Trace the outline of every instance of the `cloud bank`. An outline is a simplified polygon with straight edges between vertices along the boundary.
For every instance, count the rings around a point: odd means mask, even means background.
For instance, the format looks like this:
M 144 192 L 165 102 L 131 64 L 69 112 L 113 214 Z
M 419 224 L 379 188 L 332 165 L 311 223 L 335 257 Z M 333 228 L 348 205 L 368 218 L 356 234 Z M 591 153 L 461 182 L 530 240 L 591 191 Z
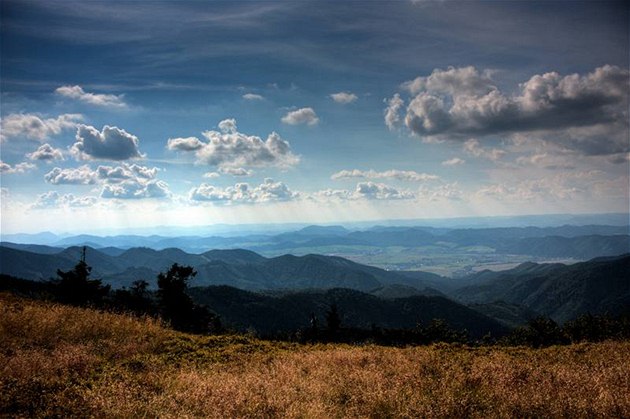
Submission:
M 352 170 L 342 170 L 330 176 L 332 180 L 348 179 L 353 178 L 376 179 L 392 179 L 404 181 L 423 182 L 425 181 L 438 180 L 440 176 L 424 173 L 419 173 L 415 171 L 391 170 L 380 172 L 372 170 L 364 171 L 356 169 Z
M 489 71 L 480 72 L 474 67 L 436 69 L 429 76 L 416 78 L 403 84 L 401 89 L 409 95 L 407 109 L 398 92 L 391 98 L 385 111 L 385 124 L 393 129 L 402 123 L 413 133 L 428 141 L 452 139 L 466 140 L 473 136 L 479 138 L 487 136 L 533 133 L 558 147 L 569 149 L 588 155 L 616 154 L 628 151 L 628 91 L 629 71 L 616 66 L 604 65 L 585 75 L 574 74 L 563 76 L 555 72 L 535 75 L 517 87 L 514 94 L 505 94 L 498 88 Z

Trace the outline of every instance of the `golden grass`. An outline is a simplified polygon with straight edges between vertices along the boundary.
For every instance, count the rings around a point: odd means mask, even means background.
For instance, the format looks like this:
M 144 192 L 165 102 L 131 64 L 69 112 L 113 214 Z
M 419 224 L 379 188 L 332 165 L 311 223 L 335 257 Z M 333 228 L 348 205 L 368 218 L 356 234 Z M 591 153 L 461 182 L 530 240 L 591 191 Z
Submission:
M 400 348 L 372 346 L 319 345 L 309 346 L 264 342 L 241 336 L 200 337 L 174 332 L 151 320 L 21 300 L 5 295 L 0 297 L 0 411 L 2 415 L 16 417 L 72 416 L 77 417 L 150 417 L 173 418 L 200 417 L 376 417 L 630 417 L 630 342 L 609 342 L 556 347 L 540 350 L 495 347 L 473 348 L 452 345 Z

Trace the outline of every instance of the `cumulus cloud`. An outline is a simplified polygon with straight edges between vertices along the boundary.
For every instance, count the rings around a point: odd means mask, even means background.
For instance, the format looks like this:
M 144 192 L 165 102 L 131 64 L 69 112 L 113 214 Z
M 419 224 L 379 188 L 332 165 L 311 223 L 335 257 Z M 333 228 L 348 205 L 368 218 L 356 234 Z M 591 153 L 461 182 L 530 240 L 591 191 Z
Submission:
M 30 160 L 49 161 L 64 160 L 63 153 L 60 149 L 57 149 L 46 143 L 42 145 L 35 151 L 26 155 Z
M 465 160 L 457 157 L 455 157 L 450 159 L 449 159 L 442 162 L 441 164 L 444 166 L 455 166 L 465 164 Z
M 412 181 L 421 182 L 434 180 L 438 180 L 440 176 L 424 173 L 419 173 L 415 171 L 391 170 L 380 172 L 372 170 L 364 171 L 356 169 L 352 170 L 343 170 L 333 174 L 331 177 L 332 180 L 336 180 L 353 178 L 376 179 L 394 179 L 404 181 Z
M 85 92 L 82 87 L 78 85 L 72 86 L 62 86 L 56 89 L 55 93 L 59 95 L 84 102 L 92 105 L 104 107 L 117 108 L 126 108 L 127 106 L 123 99 L 124 95 L 100 94 Z
M 369 182 L 359 182 L 354 190 L 338 189 L 327 189 L 318 191 L 310 196 L 317 200 L 359 200 L 363 199 L 368 200 L 392 200 L 413 199 L 417 196 L 411 191 L 398 189 L 385 184 L 368 181 Z
M 195 141 L 181 141 L 173 142 L 169 140 L 168 149 L 194 152 L 198 163 L 216 166 L 223 170 L 250 167 L 279 167 L 284 168 L 296 165 L 299 161 L 299 157 L 293 154 L 289 143 L 281 138 L 277 133 L 273 132 L 264 141 L 258 136 L 248 135 L 238 132 L 236 121 L 232 119 L 227 119 L 220 122 L 218 126 L 220 131 L 206 131 L 201 134 L 208 141 L 204 142 L 199 140 Z
M 404 125 L 413 133 L 428 141 L 438 139 L 464 139 L 471 136 L 482 137 L 489 135 L 537 132 L 549 142 L 590 155 L 628 152 L 628 91 L 629 71 L 615 66 L 605 65 L 586 75 L 573 74 L 565 76 L 552 72 L 534 76 L 518 86 L 516 93 L 509 95 L 501 92 L 492 78 L 492 72 L 480 72 L 475 67 L 435 69 L 429 76 L 417 78 L 402 85 L 402 89 L 410 95 L 404 118 Z M 385 123 L 390 129 L 400 124 L 399 114 L 404 104 L 397 93 L 390 101 L 385 111 Z
M 310 107 L 306 107 L 293 111 L 288 112 L 285 116 L 281 118 L 281 121 L 286 124 L 293 125 L 305 124 L 311 126 L 315 125 L 320 121 L 316 114 L 314 110 Z
M 35 168 L 36 166 L 30 163 L 26 162 L 18 163 L 13 166 L 4 162 L 0 160 L 0 173 L 5 174 L 20 174 L 25 173 Z
M 72 194 L 66 194 L 62 195 L 55 191 L 50 191 L 39 195 L 34 203 L 30 205 L 30 209 L 47 209 L 64 207 L 69 208 L 89 207 L 95 205 L 97 201 L 97 197 L 87 196 L 82 196 L 78 197 Z
M 151 180 L 147 182 L 140 181 L 139 179 L 130 179 L 119 182 L 121 183 L 105 184 L 101 192 L 101 198 L 110 199 L 137 199 L 160 198 L 167 198 L 172 195 L 168 187 L 168 184 L 163 181 L 157 180 Z
M 221 176 L 220 173 L 216 172 L 207 172 L 203 174 L 204 179 L 205 178 L 209 178 L 210 179 L 217 178 Z
M 252 101 L 259 101 L 264 99 L 264 97 L 258 94 L 248 93 L 247 93 L 242 96 L 243 100 L 244 99 Z
M 386 101 L 387 105 L 384 114 L 385 123 L 390 130 L 394 130 L 400 122 L 400 112 L 404 105 L 404 100 L 400 98 L 400 94 L 396 93 L 393 97 Z
M 133 180 L 136 182 L 148 181 L 156 178 L 159 169 L 156 167 L 151 168 L 135 164 L 129 165 L 124 163 L 123 165 L 114 167 L 110 166 L 99 166 L 96 171 L 98 178 L 109 183 L 118 183 L 127 180 Z
M 60 115 L 56 118 L 43 118 L 34 114 L 10 114 L 0 120 L 0 140 L 4 142 L 10 139 L 23 137 L 29 139 L 40 141 L 44 141 L 51 136 L 60 134 L 63 130 L 75 128 L 78 122 L 84 118 L 81 114 L 66 114 Z
M 97 173 L 91 170 L 89 166 L 85 165 L 77 168 L 64 168 L 56 167 L 46 174 L 44 176 L 45 181 L 52 184 L 61 184 L 84 185 L 96 184 L 98 177 Z
M 357 100 L 358 98 L 354 93 L 348 92 L 340 92 L 336 93 L 330 94 L 330 97 L 336 102 L 342 104 L 348 104 L 353 102 Z
M 506 151 L 495 148 L 489 149 L 483 148 L 477 139 L 468 139 L 463 145 L 464 151 L 470 155 L 491 160 L 496 161 L 505 155 Z
M 288 201 L 299 197 L 299 193 L 291 191 L 285 183 L 281 182 L 276 182 L 272 179 L 266 178 L 263 183 L 252 188 L 248 183 L 238 183 L 232 187 L 222 188 L 207 184 L 202 184 L 198 187 L 192 189 L 189 193 L 189 199 L 192 201 L 202 202 L 202 201 L 226 204 L 249 203 L 254 203 Z
M 138 148 L 139 144 L 139 139 L 135 136 L 117 127 L 106 126 L 100 131 L 94 127 L 82 124 L 78 126 L 76 136 L 76 142 L 70 149 L 71 153 L 79 160 L 124 160 L 143 157 L 140 153 Z
M 194 151 L 199 149 L 203 147 L 205 143 L 202 141 L 195 137 L 188 137 L 184 138 L 174 138 L 168 139 L 167 144 L 167 149 L 174 151 Z
M 388 200 L 397 199 L 412 199 L 416 197 L 411 191 L 403 191 L 381 183 L 376 183 L 369 181 L 371 182 L 362 182 L 357 184 L 355 192 L 355 195 L 367 199 Z

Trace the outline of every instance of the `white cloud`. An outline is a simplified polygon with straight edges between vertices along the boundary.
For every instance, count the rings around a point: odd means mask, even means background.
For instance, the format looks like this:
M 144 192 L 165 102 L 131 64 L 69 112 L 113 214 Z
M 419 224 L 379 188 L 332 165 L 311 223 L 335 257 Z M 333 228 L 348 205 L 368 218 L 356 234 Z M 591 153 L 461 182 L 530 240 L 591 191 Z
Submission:
M 386 101 L 387 106 L 384 112 L 384 116 L 385 122 L 387 126 L 390 130 L 394 130 L 400 122 L 400 112 L 404 105 L 404 101 L 397 92 L 393 97 Z
M 84 196 L 78 197 L 72 194 L 66 194 L 62 195 L 55 191 L 50 191 L 39 195 L 34 203 L 30 205 L 30 209 L 47 209 L 64 207 L 69 208 L 74 208 L 89 207 L 95 205 L 97 201 L 97 198 L 92 196 Z
M 413 199 L 416 197 L 414 193 L 408 190 L 401 190 L 381 183 L 369 182 L 359 182 L 354 190 L 336 189 L 328 189 L 317 191 L 309 196 L 315 200 L 324 201 L 333 200 L 342 201 L 347 200 L 351 201 L 360 200 L 402 200 Z
M 218 124 L 220 131 L 206 131 L 202 133 L 208 142 L 199 141 L 200 145 L 193 141 L 180 141 L 176 143 L 169 140 L 168 148 L 184 151 L 194 151 L 198 163 L 216 166 L 224 170 L 251 167 L 275 167 L 286 168 L 296 165 L 299 161 L 299 157 L 293 154 L 289 143 L 281 138 L 277 133 L 272 132 L 264 142 L 259 136 L 248 135 L 238 132 L 236 121 L 232 119 L 225 119 Z M 193 148 L 188 146 L 194 144 Z
M 450 159 L 449 159 L 442 162 L 441 164 L 444 166 L 453 166 L 465 164 L 465 160 L 457 157 L 455 157 Z
M 124 95 L 100 94 L 85 92 L 81 86 L 76 85 L 72 86 L 62 86 L 56 89 L 55 93 L 59 95 L 84 102 L 92 105 L 104 107 L 117 108 L 126 108 L 127 106 L 123 99 Z
M 489 197 L 498 200 L 510 202 L 551 201 L 570 201 L 580 197 L 590 197 L 592 190 L 596 189 L 598 185 L 605 185 L 607 181 L 602 182 L 601 177 L 603 172 L 595 170 L 578 171 L 564 172 L 549 176 L 502 182 L 484 186 L 475 192 L 476 196 L 481 199 Z
M 86 125 L 79 125 L 77 129 L 76 138 L 76 143 L 71 147 L 70 151 L 77 159 L 82 160 L 102 159 L 103 160 L 124 160 L 143 157 L 140 153 L 138 148 L 139 144 L 139 139 L 135 136 L 118 127 L 104 126 L 100 132 L 94 127 Z
M 82 120 L 83 116 L 79 114 L 66 114 L 60 115 L 56 118 L 43 118 L 34 114 L 10 114 L 1 119 L 0 136 L 0 140 L 4 142 L 12 138 L 18 138 L 23 137 L 29 139 L 40 141 L 44 141 L 51 136 L 60 134 L 64 130 L 76 127 L 78 122 Z
M 353 178 L 376 179 L 394 179 L 404 181 L 410 181 L 421 182 L 434 180 L 438 180 L 440 176 L 424 173 L 419 173 L 415 171 L 391 170 L 380 172 L 372 170 L 364 171 L 356 169 L 352 170 L 343 170 L 333 174 L 331 177 L 332 180 L 336 180 Z
M 216 172 L 207 172 L 203 174 L 204 179 L 205 178 L 209 178 L 210 179 L 217 178 L 221 176 L 220 173 Z
M 410 191 L 399 190 L 390 186 L 381 183 L 367 182 L 357 183 L 354 195 L 360 197 L 367 199 L 387 200 L 398 199 L 412 199 L 416 196 Z
M 174 151 L 194 151 L 199 149 L 203 147 L 205 143 L 195 137 L 187 137 L 185 138 L 174 138 L 168 139 L 167 146 L 168 149 Z
M 0 160 L 0 173 L 5 174 L 20 174 L 25 173 L 35 168 L 36 166 L 30 163 L 26 162 L 19 163 L 12 166 Z
M 552 170 L 568 170 L 575 169 L 574 162 L 560 155 L 553 155 L 545 152 L 525 156 L 521 156 L 516 159 L 516 164 L 523 166 L 532 166 Z
M 237 183 L 232 187 L 222 188 L 207 184 L 202 184 L 198 187 L 192 189 L 189 193 L 189 198 L 191 201 L 204 202 L 202 201 L 226 204 L 251 203 L 276 202 L 281 201 L 289 201 L 299 197 L 299 193 L 291 191 L 285 183 L 281 182 L 276 182 L 272 179 L 266 178 L 263 183 L 253 188 L 248 183 Z
M 104 180 L 109 183 L 116 183 L 131 179 L 136 182 L 140 182 L 155 179 L 159 170 L 157 167 L 150 168 L 148 167 L 135 164 L 130 165 L 124 164 L 116 167 L 106 166 L 99 166 L 96 171 L 96 173 L 99 179 Z
M 486 149 L 482 147 L 477 139 L 468 139 L 463 145 L 464 151 L 470 155 L 477 157 L 483 158 L 494 161 L 498 160 L 506 154 L 505 150 L 501 150 L 496 148 L 490 149 Z
M 248 177 L 252 175 L 254 173 L 250 170 L 248 170 L 240 167 L 236 168 L 229 167 L 219 168 L 219 173 L 237 177 Z
M 52 184 L 62 184 L 85 185 L 96 184 L 98 177 L 97 173 L 91 170 L 89 166 L 84 165 L 77 168 L 64 168 L 56 167 L 46 174 L 44 176 L 45 181 Z
M 605 65 L 586 75 L 575 74 L 562 76 L 555 72 L 536 75 L 518 86 L 517 92 L 512 95 L 503 94 L 493 81 L 491 72 L 479 72 L 475 67 L 436 69 L 428 77 L 419 77 L 402 85 L 402 89 L 411 95 L 404 119 L 405 126 L 413 133 L 428 141 L 439 139 L 463 139 L 471 136 L 482 137 L 491 135 L 535 132 L 546 141 L 587 155 L 614 154 L 628 151 L 628 87 L 629 71 L 615 66 Z M 395 94 L 385 112 L 385 123 L 390 129 L 400 122 L 398 111 L 402 108 L 402 100 Z
M 27 154 L 26 157 L 32 160 L 49 161 L 64 160 L 63 154 L 62 150 L 54 148 L 50 144 L 46 143 L 39 147 L 36 151 Z
M 423 185 L 418 191 L 417 195 L 420 201 L 428 200 L 429 201 L 438 201 L 445 200 L 458 201 L 464 199 L 464 192 L 460 188 L 458 182 L 453 182 L 439 185 L 436 187 L 429 188 Z
M 305 107 L 294 111 L 288 112 L 285 116 L 281 118 L 281 121 L 286 124 L 292 125 L 305 124 L 311 126 L 315 125 L 320 121 L 313 109 L 309 107 Z
M 354 93 L 348 92 L 340 92 L 336 93 L 330 94 L 330 97 L 336 102 L 342 104 L 348 104 L 353 102 L 357 100 L 358 98 Z
M 110 199 L 138 199 L 161 198 L 168 198 L 172 195 L 167 184 L 163 181 L 155 180 L 151 180 L 147 182 L 140 181 L 139 179 L 130 179 L 112 184 L 105 184 L 101 192 L 101 198 Z
M 242 95 L 242 98 L 248 100 L 253 101 L 257 101 L 264 100 L 264 97 L 258 94 L 249 93 Z

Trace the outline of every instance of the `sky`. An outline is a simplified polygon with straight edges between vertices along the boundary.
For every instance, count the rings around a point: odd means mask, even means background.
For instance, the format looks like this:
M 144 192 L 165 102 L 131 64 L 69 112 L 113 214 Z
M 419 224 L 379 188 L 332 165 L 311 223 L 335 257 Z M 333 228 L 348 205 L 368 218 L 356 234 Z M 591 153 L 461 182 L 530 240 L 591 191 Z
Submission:
M 293 222 L 324 223 L 379 220 L 564 213 L 629 213 L 630 136 L 629 131 L 629 6 L 626 2 L 584 1 L 191 1 L 0 1 L 1 232 L 85 232 L 109 228 Z

